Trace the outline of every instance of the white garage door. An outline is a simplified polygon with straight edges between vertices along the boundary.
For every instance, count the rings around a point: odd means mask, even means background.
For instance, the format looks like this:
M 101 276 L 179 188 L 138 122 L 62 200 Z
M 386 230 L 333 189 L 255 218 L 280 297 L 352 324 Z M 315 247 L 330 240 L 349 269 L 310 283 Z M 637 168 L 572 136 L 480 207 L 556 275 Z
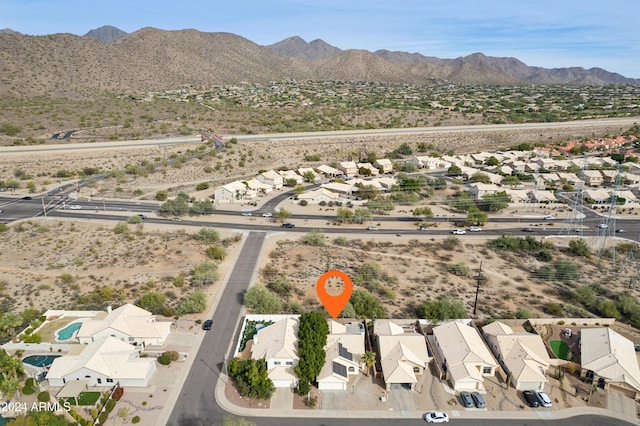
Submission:
M 273 380 L 274 386 L 277 388 L 291 388 L 293 385 L 291 381 L 289 380 Z
M 342 382 L 328 382 L 325 381 L 318 383 L 318 386 L 319 390 L 346 390 L 346 385 Z

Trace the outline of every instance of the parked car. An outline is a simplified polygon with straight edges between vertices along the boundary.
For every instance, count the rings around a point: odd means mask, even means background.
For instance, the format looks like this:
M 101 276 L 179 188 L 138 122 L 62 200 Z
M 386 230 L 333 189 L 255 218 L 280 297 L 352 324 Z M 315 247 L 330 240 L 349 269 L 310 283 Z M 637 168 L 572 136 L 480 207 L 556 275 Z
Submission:
M 428 229 L 428 226 L 424 226 L 424 225 L 422 226 L 417 230 L 422 231 L 428 231 L 429 227 Z
M 368 226 L 366 229 L 369 231 L 375 231 L 379 230 L 379 228 L 375 226 Z
M 555 220 L 555 216 L 551 215 L 548 215 L 544 217 L 544 220 Z
M 459 396 L 463 406 L 466 408 L 471 408 L 475 407 L 474 401 L 471 395 L 468 391 L 461 391 Z
M 608 228 L 608 224 L 604 223 L 601 223 L 596 226 L 596 227 L 601 229 L 605 229 Z
M 477 409 L 478 408 L 486 408 L 486 404 L 484 399 L 480 393 L 476 392 L 472 392 L 471 395 L 472 398 Z
M 457 229 L 453 230 L 449 233 L 456 235 L 465 235 L 466 233 L 466 231 L 462 229 Z
M 478 232 L 482 231 L 482 228 L 477 226 L 472 226 L 467 229 L 471 232 Z
M 564 331 L 564 336 L 568 338 L 571 338 L 572 336 L 572 330 L 570 328 L 566 328 Z
M 546 392 L 545 392 L 541 390 L 537 390 L 536 389 L 535 394 L 540 404 L 544 407 L 551 407 L 552 403 Z
M 535 232 L 535 229 L 531 228 L 524 228 L 523 227 L 522 232 Z
M 209 320 L 204 321 L 202 326 L 203 330 L 211 330 L 213 321 L 211 319 L 207 319 Z
M 80 210 L 82 207 L 79 205 L 72 205 L 68 207 L 70 208 L 68 209 L 76 210 Z
M 263 213 L 262 216 L 266 218 L 269 218 L 273 216 L 272 213 L 270 213 L 266 212 L 268 213 Z
M 618 229 L 614 232 L 619 233 L 627 233 L 627 230 L 623 229 Z
M 538 407 L 539 403 L 538 399 L 533 391 L 529 390 L 526 390 L 522 392 L 523 396 L 527 403 L 530 407 Z
M 449 421 L 448 415 L 446 413 L 435 411 L 431 412 L 429 412 L 424 415 L 424 420 L 428 423 L 448 423 Z
M 286 223 L 282 224 L 282 227 L 285 228 L 294 228 L 295 226 L 294 224 L 290 223 Z

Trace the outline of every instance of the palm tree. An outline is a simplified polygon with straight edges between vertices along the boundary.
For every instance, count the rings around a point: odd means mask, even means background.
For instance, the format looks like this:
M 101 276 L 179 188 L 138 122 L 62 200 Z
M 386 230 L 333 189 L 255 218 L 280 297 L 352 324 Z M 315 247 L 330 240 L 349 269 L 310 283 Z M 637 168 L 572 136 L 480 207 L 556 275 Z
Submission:
M 364 362 L 367 367 L 366 375 L 368 376 L 369 375 L 369 371 L 376 361 L 376 353 L 371 351 L 366 351 L 361 357 L 362 362 Z

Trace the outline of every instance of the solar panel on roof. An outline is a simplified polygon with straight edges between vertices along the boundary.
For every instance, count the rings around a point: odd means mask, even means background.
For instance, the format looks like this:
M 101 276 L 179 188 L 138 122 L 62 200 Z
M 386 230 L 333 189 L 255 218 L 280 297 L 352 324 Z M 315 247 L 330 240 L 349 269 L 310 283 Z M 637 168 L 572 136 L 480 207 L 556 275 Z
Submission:
M 339 343 L 338 350 L 339 348 L 339 355 L 342 357 L 351 361 L 353 361 L 353 354 L 348 351 L 343 345 Z
M 335 362 L 333 362 L 332 365 L 332 370 L 333 372 L 346 378 L 347 378 L 347 369 L 345 366 Z

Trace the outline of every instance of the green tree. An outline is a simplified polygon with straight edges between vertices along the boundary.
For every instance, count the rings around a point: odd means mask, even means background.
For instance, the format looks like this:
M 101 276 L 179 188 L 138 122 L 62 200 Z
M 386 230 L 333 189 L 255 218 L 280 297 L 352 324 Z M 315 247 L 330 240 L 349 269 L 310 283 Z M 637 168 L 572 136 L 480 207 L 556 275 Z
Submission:
M 162 314 L 166 300 L 165 296 L 157 292 L 146 292 L 140 299 L 137 304 L 139 306 L 143 309 L 149 311 L 153 314 Z
M 487 213 L 481 211 L 475 207 L 469 209 L 467 216 L 467 223 L 474 225 L 479 226 L 486 224 L 488 217 Z
M 434 215 L 432 209 L 429 207 L 416 207 L 418 208 L 414 208 L 412 213 L 414 217 L 415 216 L 423 217 L 424 221 L 430 218 L 433 218 Z
M 366 374 L 368 377 L 370 369 L 375 365 L 376 359 L 376 353 L 371 351 L 365 351 L 365 353 L 361 355 L 361 361 L 366 365 L 367 369 L 367 374 Z
M 480 172 L 476 172 L 469 180 L 470 183 L 475 183 L 477 182 L 486 184 L 490 184 L 492 182 L 487 174 Z
M 282 224 L 292 216 L 291 212 L 281 207 L 275 214 L 275 218 L 281 222 Z
M 442 321 L 447 320 L 464 318 L 469 317 L 461 301 L 448 298 L 444 299 L 428 301 L 419 306 L 418 311 L 420 318 Z
M 483 195 L 480 205 L 481 210 L 492 212 L 496 212 L 505 209 L 511 201 L 511 196 L 503 191 L 495 194 L 487 194 Z
M 184 315 L 194 313 L 200 313 L 205 311 L 207 306 L 207 296 L 203 291 L 199 289 L 195 289 L 186 296 L 182 302 L 181 302 L 176 310 L 176 315 Z
M 302 176 L 305 182 L 311 183 L 315 182 L 316 175 L 312 171 L 308 170 L 310 171 L 305 171 Z
M 367 200 L 373 200 L 377 199 L 380 194 L 380 190 L 372 185 L 366 185 L 359 183 L 355 185 L 358 189 L 357 190 L 357 195 L 361 198 Z
M 569 252 L 577 256 L 584 257 L 591 257 L 591 249 L 586 242 L 582 239 L 578 239 L 570 241 L 569 246 Z
M 458 166 L 454 164 L 448 168 L 447 173 L 448 176 L 458 176 L 462 175 L 462 169 Z
M 201 182 L 196 185 L 196 191 L 199 191 L 208 189 L 210 186 L 209 182 Z
M 45 410 L 32 410 L 14 419 L 7 422 L 5 426 L 69 426 L 70 424 L 63 416 L 57 415 L 54 412 Z
M 207 244 L 211 244 L 219 241 L 220 236 L 218 231 L 212 228 L 208 227 L 202 227 L 199 231 L 194 237 L 196 240 L 201 241 Z
M 223 260 L 226 256 L 226 251 L 224 247 L 216 246 L 210 246 L 206 251 L 207 256 L 212 259 L 217 260 Z
M 323 231 L 319 229 L 313 229 L 308 233 L 302 237 L 302 242 L 307 245 L 316 246 L 324 246 L 325 242 L 325 236 Z
M 358 208 L 354 210 L 353 215 L 353 221 L 360 224 L 370 220 L 372 219 L 372 215 L 370 211 L 368 209 L 364 208 Z
M 204 200 L 202 201 L 194 201 L 189 208 L 189 214 L 194 215 L 201 215 L 212 214 L 215 210 L 213 203 L 209 201 Z
M 324 350 L 327 340 L 329 329 L 326 319 L 318 312 L 302 313 L 299 318 L 298 339 L 298 350 L 299 364 L 293 368 L 300 381 L 307 384 L 310 382 L 315 381 L 325 362 L 326 354 Z M 307 387 L 303 386 L 300 390 L 305 391 Z
M 15 337 L 15 331 L 16 327 L 22 326 L 23 320 L 22 316 L 16 313 L 8 312 L 0 317 L 0 330 L 6 333 L 13 338 Z
M 158 190 L 155 195 L 155 199 L 158 201 L 166 201 L 168 197 L 168 195 L 167 191 L 162 190 Z
M 485 162 L 486 165 L 491 166 L 497 166 L 500 164 L 500 160 L 496 157 L 494 156 L 490 156 Z
M 611 318 L 620 319 L 620 313 L 617 308 L 613 301 L 608 300 L 601 302 L 598 306 L 598 310 L 601 316 L 605 318 Z
M 267 366 L 264 359 L 246 359 L 234 358 L 228 363 L 227 372 L 229 376 L 236 384 L 241 395 L 252 398 L 265 399 L 270 399 L 275 391 L 275 387 L 272 381 L 268 376 Z
M 182 197 L 178 197 L 173 200 L 168 200 L 160 206 L 159 211 L 161 214 L 166 215 L 180 216 L 188 213 L 190 209 L 188 204 L 186 200 Z
M 385 318 L 386 314 L 380 302 L 377 298 L 367 291 L 362 289 L 358 289 L 353 291 L 350 301 L 355 311 L 357 318 Z
M 218 278 L 217 267 L 214 263 L 208 262 L 202 262 L 195 267 L 191 273 L 191 285 L 195 287 L 202 287 L 210 285 L 214 283 Z
M 244 295 L 244 303 L 251 311 L 257 314 L 280 314 L 282 311 L 282 304 L 277 297 L 261 284 L 256 284 L 247 290 Z
M 114 226 L 113 233 L 119 235 L 127 235 L 131 232 L 130 231 L 128 224 L 125 222 L 119 222 Z
M 342 222 L 346 223 L 350 223 L 354 213 L 352 209 L 344 207 L 339 207 L 337 210 L 336 214 L 338 219 Z
M 297 195 L 299 195 L 303 193 L 305 189 L 303 185 L 299 184 L 296 184 L 294 188 L 294 193 Z
M 367 202 L 366 207 L 371 211 L 375 213 L 386 214 L 395 209 L 395 206 L 392 201 L 387 199 L 383 200 L 371 200 Z

